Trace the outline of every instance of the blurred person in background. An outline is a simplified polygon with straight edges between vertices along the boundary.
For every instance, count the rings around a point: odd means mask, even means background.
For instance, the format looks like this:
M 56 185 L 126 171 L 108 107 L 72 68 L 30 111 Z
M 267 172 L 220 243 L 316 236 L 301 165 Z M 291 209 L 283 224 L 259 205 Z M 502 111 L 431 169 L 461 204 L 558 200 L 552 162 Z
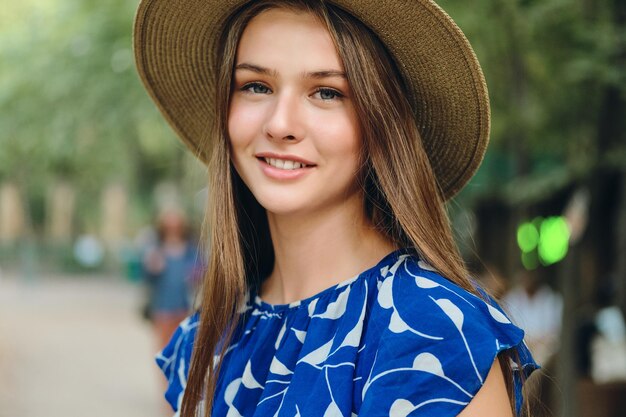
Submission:
M 543 283 L 537 275 L 529 271 L 523 270 L 517 274 L 516 285 L 503 296 L 503 306 L 507 308 L 514 322 L 525 330 L 525 340 L 538 363 L 544 365 L 548 362 L 557 350 L 560 334 L 562 315 L 562 297 L 552 290 L 547 284 Z
M 143 267 L 145 280 L 148 287 L 148 300 L 146 308 L 146 315 L 153 324 L 159 348 L 163 347 L 171 337 L 179 322 L 185 318 L 190 312 L 194 290 L 201 274 L 201 263 L 196 246 L 190 241 L 190 228 L 186 217 L 182 210 L 176 209 L 167 209 L 160 214 L 157 221 L 157 228 L 156 241 L 146 248 L 143 259 Z
M 552 415 L 548 407 L 553 406 L 559 395 L 559 390 L 553 382 L 561 334 L 563 301 L 561 295 L 552 290 L 534 271 L 522 270 L 515 275 L 514 286 L 502 296 L 502 304 L 516 324 L 525 330 L 525 335 L 524 339 L 537 362 L 542 368 L 535 378 L 525 385 L 524 392 L 535 414 L 539 416 Z
M 578 331 L 579 343 L 582 339 L 581 334 L 585 335 L 585 327 L 592 330 L 587 332 L 587 338 L 584 345 L 580 346 L 579 356 L 586 355 L 589 361 L 587 371 L 596 384 L 617 383 L 626 383 L 626 324 L 621 308 L 617 305 L 616 296 L 617 290 L 614 276 L 610 276 L 605 283 L 598 288 L 595 303 L 595 313 L 589 327 L 581 325 Z

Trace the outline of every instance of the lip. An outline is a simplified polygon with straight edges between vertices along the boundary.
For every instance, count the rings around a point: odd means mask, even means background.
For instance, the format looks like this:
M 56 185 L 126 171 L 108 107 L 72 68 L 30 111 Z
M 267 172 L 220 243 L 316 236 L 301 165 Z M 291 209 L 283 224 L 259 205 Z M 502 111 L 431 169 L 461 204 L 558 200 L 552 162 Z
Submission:
M 285 154 L 280 154 L 269 152 L 262 152 L 254 155 L 258 158 L 271 158 L 275 159 L 288 160 L 298 162 L 310 166 L 315 166 L 316 164 L 312 162 L 300 157 L 295 155 Z
M 260 167 L 263 173 L 268 177 L 275 180 L 293 180 L 301 178 L 307 175 L 311 170 L 315 169 L 315 166 L 311 166 L 303 167 L 296 169 L 289 170 L 281 169 L 274 167 L 270 165 L 262 158 L 265 158 L 260 156 L 257 158 Z M 270 156 L 266 156 L 264 157 L 270 158 Z M 302 162 L 299 159 L 298 162 Z

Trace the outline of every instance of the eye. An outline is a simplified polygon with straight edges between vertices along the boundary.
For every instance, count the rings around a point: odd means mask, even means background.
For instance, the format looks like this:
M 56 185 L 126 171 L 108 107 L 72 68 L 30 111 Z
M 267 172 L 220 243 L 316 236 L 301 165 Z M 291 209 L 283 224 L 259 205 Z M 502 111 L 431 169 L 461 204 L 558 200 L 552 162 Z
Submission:
M 255 94 L 267 94 L 271 93 L 271 92 L 270 88 L 263 84 L 258 82 L 252 82 L 254 83 L 249 83 L 244 85 L 241 89 L 241 91 L 244 91 L 249 92 Z
M 326 101 L 343 98 L 345 96 L 338 91 L 334 89 L 328 88 L 320 88 L 315 92 L 314 96 L 315 96 L 320 99 Z

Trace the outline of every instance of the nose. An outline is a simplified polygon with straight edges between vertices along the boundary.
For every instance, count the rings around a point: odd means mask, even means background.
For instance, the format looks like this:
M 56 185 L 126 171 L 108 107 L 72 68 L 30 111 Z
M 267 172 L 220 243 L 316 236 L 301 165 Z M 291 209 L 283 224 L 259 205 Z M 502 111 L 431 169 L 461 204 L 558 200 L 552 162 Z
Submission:
M 287 91 L 282 92 L 284 93 L 277 94 L 272 107 L 269 112 L 264 128 L 264 132 L 269 139 L 273 140 L 293 142 L 299 142 L 304 136 L 303 121 L 301 117 L 301 104 L 298 99 L 297 95 Z

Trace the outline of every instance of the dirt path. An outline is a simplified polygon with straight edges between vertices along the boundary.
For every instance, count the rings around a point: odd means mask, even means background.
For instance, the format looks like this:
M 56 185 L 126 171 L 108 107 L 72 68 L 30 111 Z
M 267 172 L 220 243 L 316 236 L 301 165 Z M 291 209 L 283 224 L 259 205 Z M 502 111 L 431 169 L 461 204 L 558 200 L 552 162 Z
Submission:
M 149 327 L 137 315 L 140 296 L 139 288 L 118 278 L 106 277 L 67 277 L 41 278 L 31 283 L 5 276 L 0 278 L 0 417 L 160 417 L 168 414 L 161 396 L 160 376 L 152 359 L 156 350 Z

